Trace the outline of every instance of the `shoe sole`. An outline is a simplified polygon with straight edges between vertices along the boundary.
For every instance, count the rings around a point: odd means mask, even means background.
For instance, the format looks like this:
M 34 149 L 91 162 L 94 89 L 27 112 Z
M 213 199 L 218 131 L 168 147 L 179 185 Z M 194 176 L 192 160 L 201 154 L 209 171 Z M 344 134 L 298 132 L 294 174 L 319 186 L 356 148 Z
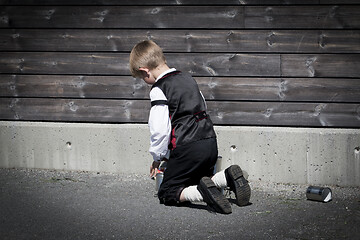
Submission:
M 236 198 L 236 204 L 239 206 L 244 206 L 249 204 L 251 193 L 251 189 L 249 185 L 247 180 L 244 178 L 243 173 L 240 167 L 236 165 L 234 165 L 229 167 L 228 172 L 229 176 L 232 180 L 235 186 L 232 187 L 231 190 L 234 191 Z
M 227 199 L 222 195 L 220 191 L 215 185 L 211 179 L 207 177 L 203 177 L 200 181 L 199 186 L 198 184 L 198 189 L 203 197 L 205 202 L 218 213 L 226 214 L 230 214 L 232 211 L 231 206 Z

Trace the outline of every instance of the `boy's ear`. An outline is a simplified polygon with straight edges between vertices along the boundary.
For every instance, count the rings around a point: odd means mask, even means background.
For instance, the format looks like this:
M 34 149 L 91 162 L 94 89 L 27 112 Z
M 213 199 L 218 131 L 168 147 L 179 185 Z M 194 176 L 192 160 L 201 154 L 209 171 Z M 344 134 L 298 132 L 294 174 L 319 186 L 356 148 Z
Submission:
M 150 70 L 149 68 L 143 67 L 139 67 L 139 70 L 142 71 L 147 72 L 145 73 L 149 74 Z
M 143 78 L 150 78 L 151 74 L 150 69 L 145 67 L 140 67 L 139 70 L 143 72 Z

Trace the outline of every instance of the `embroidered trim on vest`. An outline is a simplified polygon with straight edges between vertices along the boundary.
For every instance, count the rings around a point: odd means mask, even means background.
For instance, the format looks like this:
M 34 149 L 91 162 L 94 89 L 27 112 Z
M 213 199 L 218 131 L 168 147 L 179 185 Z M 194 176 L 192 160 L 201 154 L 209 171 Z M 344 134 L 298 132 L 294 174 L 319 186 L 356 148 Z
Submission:
M 157 82 L 154 82 L 156 83 L 152 85 L 151 89 L 155 87 L 156 87 L 157 84 L 159 80 L 161 80 L 169 76 L 174 75 L 181 73 L 181 71 L 173 71 L 175 72 L 171 72 L 169 73 L 164 75 L 164 76 L 157 80 Z
M 205 111 L 200 111 L 202 112 L 195 113 L 194 116 L 196 120 L 196 122 L 198 122 L 202 120 L 207 118 L 208 116 Z
M 159 80 L 167 77 L 173 75 L 179 74 L 181 72 L 179 71 L 175 71 L 171 72 L 167 74 L 166 73 L 163 77 L 162 76 Z
M 175 129 L 176 128 L 172 127 L 170 139 L 170 142 L 168 146 L 168 149 L 172 150 L 176 148 L 176 140 L 175 133 Z M 171 114 L 169 117 L 171 122 L 172 117 Z

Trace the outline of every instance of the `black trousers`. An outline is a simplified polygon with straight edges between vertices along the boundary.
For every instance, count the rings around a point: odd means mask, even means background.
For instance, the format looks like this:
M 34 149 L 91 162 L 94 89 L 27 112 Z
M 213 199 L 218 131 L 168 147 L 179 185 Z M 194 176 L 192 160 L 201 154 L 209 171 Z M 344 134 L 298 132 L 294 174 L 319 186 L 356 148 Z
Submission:
M 169 160 L 164 175 L 163 181 L 159 189 L 158 196 L 160 200 L 160 203 L 167 205 L 178 205 L 181 192 L 186 187 L 193 185 L 198 185 L 201 178 L 205 176 L 212 176 L 214 171 L 214 165 L 216 164 L 218 153 L 217 142 L 216 138 L 209 138 L 181 146 L 176 147 L 175 149 L 171 151 Z

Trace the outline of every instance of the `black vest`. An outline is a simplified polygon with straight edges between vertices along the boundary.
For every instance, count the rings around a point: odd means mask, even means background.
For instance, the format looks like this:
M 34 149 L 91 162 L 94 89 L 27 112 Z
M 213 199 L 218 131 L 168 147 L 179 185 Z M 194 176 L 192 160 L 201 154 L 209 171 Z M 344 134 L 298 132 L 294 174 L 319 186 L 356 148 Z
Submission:
M 159 104 L 167 104 L 168 106 L 172 126 L 171 143 L 169 147 L 171 149 L 196 141 L 209 138 L 216 137 L 212 122 L 209 115 L 206 114 L 206 105 L 196 82 L 191 75 L 177 71 L 166 74 L 151 87 L 159 87 L 165 95 L 167 99 L 167 102 L 161 101 L 152 101 L 152 106 Z

